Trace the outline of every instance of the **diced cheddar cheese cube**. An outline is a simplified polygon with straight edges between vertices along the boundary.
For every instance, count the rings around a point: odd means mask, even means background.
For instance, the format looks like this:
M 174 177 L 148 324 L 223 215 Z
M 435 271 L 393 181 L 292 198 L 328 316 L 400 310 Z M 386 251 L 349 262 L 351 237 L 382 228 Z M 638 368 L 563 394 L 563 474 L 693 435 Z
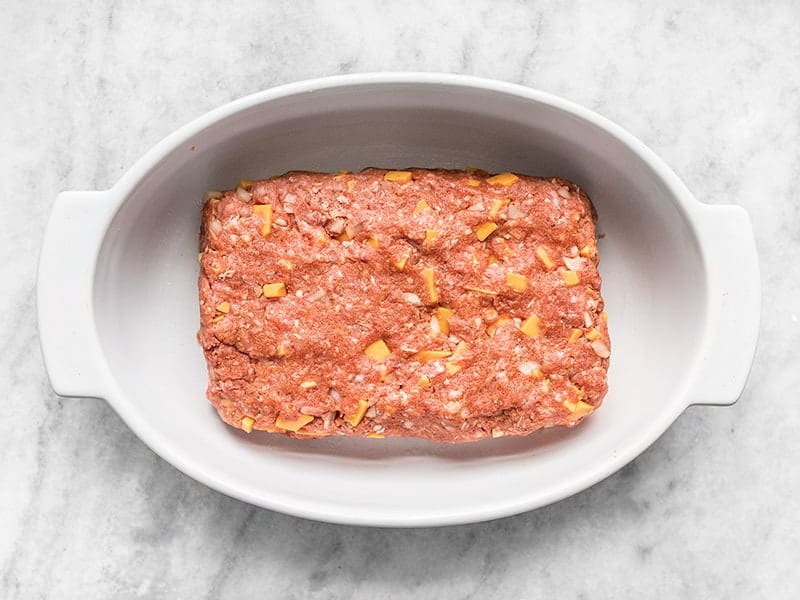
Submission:
M 269 283 L 262 286 L 263 295 L 267 298 L 276 298 L 286 296 L 287 293 L 284 282 L 276 282 L 274 283 Z
M 222 313 L 226 313 L 226 314 L 230 312 L 230 304 L 228 301 L 224 301 L 217 305 L 216 309 L 217 311 Z
M 445 368 L 448 375 L 453 375 L 459 372 L 463 368 L 459 364 L 452 362 L 448 362 L 445 364 Z
M 594 410 L 594 406 L 581 400 L 574 402 L 569 400 L 565 400 L 562 404 L 572 413 L 574 417 L 579 418 L 584 416 L 590 413 Z
M 248 416 L 244 416 L 241 421 L 241 429 L 250 434 L 253 430 L 255 420 Z
M 385 173 L 384 178 L 387 181 L 402 184 L 409 182 L 412 178 L 412 173 L 409 171 L 389 171 Z
M 391 351 L 383 339 L 378 339 L 367 346 L 364 350 L 365 355 L 375 362 L 382 362 L 391 355 Z
M 439 359 L 446 358 L 452 355 L 452 352 L 448 350 L 423 350 L 413 355 L 413 358 L 421 362 L 426 362 Z
M 595 328 L 590 329 L 592 330 L 587 331 L 585 335 L 586 339 L 590 341 L 590 342 L 595 340 L 601 337 L 601 333 Z
M 576 341 L 581 337 L 583 333 L 581 329 L 577 328 L 573 328 L 568 339 L 569 343 L 572 343 Z
M 429 246 L 439 237 L 440 233 L 435 230 L 425 230 L 424 246 Z
M 564 283 L 568 286 L 574 286 L 580 284 L 580 277 L 578 272 L 571 270 L 564 270 L 561 275 Z
M 416 215 L 421 213 L 427 210 L 430 210 L 430 205 L 424 199 L 420 199 L 417 203 L 413 212 Z
M 513 289 L 517 291 L 524 291 L 528 286 L 528 280 L 526 276 L 516 273 L 510 272 L 506 274 L 506 284 Z
M 275 424 L 277 428 L 289 431 L 296 432 L 306 425 L 310 423 L 314 420 L 314 416 L 301 414 L 294 419 L 287 419 L 281 415 L 276 419 Z
M 551 270 L 556 266 L 547 248 L 543 246 L 538 246 L 535 253 L 543 265 L 547 270 Z
M 580 249 L 579 254 L 583 257 L 588 258 L 592 256 L 594 251 L 593 246 L 592 244 L 587 244 Z
M 467 181 L 467 184 L 472 187 L 478 187 L 481 185 L 481 181 L 478 179 L 470 177 Z
M 442 333 L 446 336 L 450 336 L 450 330 L 449 321 L 450 317 L 454 314 L 453 310 L 449 308 L 440 306 L 435 309 L 434 313 L 440 329 Z
M 253 212 L 261 219 L 262 223 L 260 233 L 264 238 L 270 235 L 272 226 L 273 208 L 271 204 L 259 204 L 252 207 Z
M 394 265 L 398 270 L 403 271 L 411 254 L 410 250 L 405 251 L 393 261 Z
M 435 282 L 435 273 L 433 269 L 428 267 L 422 269 L 421 273 L 430 302 L 435 303 L 439 302 L 439 294 Z
M 498 228 L 497 224 L 492 222 L 488 221 L 477 226 L 474 230 L 476 236 L 479 241 L 483 241 L 487 239 Z
M 431 386 L 431 379 L 427 376 L 423 375 L 418 379 L 417 384 L 419 387 L 423 388 L 427 388 Z
M 367 411 L 369 407 L 368 401 L 364 400 L 359 400 L 357 410 L 353 414 L 344 416 L 343 419 L 350 424 L 355 427 L 360 423 Z
M 512 186 L 519 178 L 518 176 L 512 173 L 508 172 L 503 172 L 487 179 L 486 182 L 492 185 Z
M 535 338 L 539 336 L 541 332 L 540 329 L 540 319 L 538 315 L 532 314 L 524 321 L 522 323 L 520 327 L 520 331 L 526 335 L 530 337 Z
M 462 360 L 467 351 L 468 347 L 467 342 L 463 341 L 459 341 L 450 359 L 452 361 Z

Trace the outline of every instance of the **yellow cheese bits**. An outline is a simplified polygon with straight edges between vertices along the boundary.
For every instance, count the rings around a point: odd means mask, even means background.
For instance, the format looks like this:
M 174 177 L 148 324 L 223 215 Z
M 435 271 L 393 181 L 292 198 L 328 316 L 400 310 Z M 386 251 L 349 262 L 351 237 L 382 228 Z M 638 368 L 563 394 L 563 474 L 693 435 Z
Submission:
M 475 228 L 474 231 L 478 240 L 483 241 L 487 239 L 498 227 L 496 223 L 490 222 L 485 222 Z
M 391 351 L 383 339 L 378 339 L 367 346 L 364 350 L 365 355 L 375 362 L 383 362 L 391 353 Z
M 506 284 L 513 289 L 517 291 L 524 291 L 528 286 L 528 280 L 526 276 L 516 273 L 510 272 L 506 274 Z
M 296 419 L 288 419 L 280 415 L 277 418 L 274 425 L 280 429 L 296 432 L 300 429 L 314 420 L 314 416 L 301 414 Z
M 284 282 L 276 282 L 262 285 L 263 295 L 267 298 L 276 298 L 286 296 L 287 293 Z
M 358 400 L 358 407 L 356 412 L 350 415 L 346 415 L 342 418 L 350 424 L 355 427 L 360 423 L 367 411 L 369 407 L 368 401 L 364 400 Z
M 400 184 L 404 184 L 408 182 L 412 179 L 412 173 L 409 171 L 387 171 L 384 176 L 384 180 Z
M 394 259 L 393 264 L 398 270 L 403 271 L 405 268 L 407 262 L 410 257 L 411 253 L 410 249 Z
M 423 199 L 416 204 L 413 214 L 416 215 L 421 213 L 431 208 L 429 204 Z
M 450 359 L 452 361 L 458 360 L 462 360 L 467 351 L 468 347 L 467 343 L 463 341 L 459 341 Z
M 241 419 L 241 429 L 248 433 L 252 433 L 255 421 L 252 417 L 246 416 Z
M 422 269 L 421 274 L 431 303 L 437 303 L 439 300 L 439 294 L 435 284 L 435 273 L 433 269 L 428 267 Z
M 380 247 L 380 243 L 377 237 L 371 237 L 367 239 L 366 243 L 373 248 L 376 249 Z
M 273 208 L 271 204 L 259 204 L 252 207 L 253 212 L 261 219 L 262 223 L 260 233 L 264 238 L 270 235 L 272 226 Z
M 479 187 L 481 184 L 481 180 L 470 177 L 467 182 L 468 185 L 472 187 Z
M 439 328 L 445 336 L 450 336 L 450 331 L 449 320 L 455 312 L 452 309 L 445 307 L 440 306 L 435 309 L 434 314 L 439 326 Z
M 426 247 L 431 245 L 440 235 L 439 231 L 433 230 L 426 230 L 425 233 L 424 244 Z
M 535 253 L 543 265 L 547 270 L 551 270 L 556 266 L 550 255 L 546 247 L 540 246 L 536 249 Z
M 216 310 L 219 312 L 224 313 L 226 314 L 230 312 L 230 304 L 228 301 L 224 301 L 217 305 Z
M 486 182 L 492 185 L 512 186 L 519 178 L 518 176 L 512 173 L 508 172 L 503 172 L 487 179 Z
M 445 368 L 448 375 L 453 375 L 459 372 L 463 368 L 458 363 L 448 362 L 445 364 Z
M 573 328 L 571 331 L 568 341 L 569 343 L 573 343 L 579 339 L 582 335 L 583 333 L 581 329 L 577 328 Z
M 592 330 L 587 331 L 585 335 L 586 339 L 590 341 L 590 342 L 595 340 L 601 337 L 601 333 L 595 328 L 590 329 Z
M 567 286 L 574 286 L 580 284 L 580 277 L 577 271 L 570 270 L 564 270 L 562 273 L 562 279 Z
M 532 314 L 521 324 L 520 329 L 521 332 L 530 337 L 535 338 L 539 336 L 541 332 L 540 329 L 540 319 L 536 314 Z
M 423 350 L 413 355 L 412 357 L 421 362 L 426 362 L 439 359 L 446 358 L 452 355 L 452 352 L 448 350 Z
M 594 410 L 594 406 L 579 399 L 576 403 L 569 400 L 565 400 L 562 404 L 577 418 L 584 416 L 590 413 Z

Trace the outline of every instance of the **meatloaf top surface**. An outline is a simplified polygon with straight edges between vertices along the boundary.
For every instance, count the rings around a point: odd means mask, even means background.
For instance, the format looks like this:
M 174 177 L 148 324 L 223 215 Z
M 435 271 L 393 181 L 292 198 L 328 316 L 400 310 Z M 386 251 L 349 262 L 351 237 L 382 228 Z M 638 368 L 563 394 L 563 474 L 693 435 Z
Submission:
M 422 437 L 442 441 L 470 441 L 490 436 L 523 435 L 545 426 L 574 425 L 599 405 L 607 389 L 606 374 L 610 346 L 600 286 L 593 208 L 585 192 L 569 181 L 504 173 L 493 177 L 479 171 L 368 169 L 359 173 L 329 174 L 298 172 L 255 182 L 243 180 L 235 190 L 209 194 L 202 214 L 200 292 L 201 326 L 199 337 L 209 365 L 208 397 L 223 419 L 235 427 L 282 432 L 297 438 L 342 435 Z

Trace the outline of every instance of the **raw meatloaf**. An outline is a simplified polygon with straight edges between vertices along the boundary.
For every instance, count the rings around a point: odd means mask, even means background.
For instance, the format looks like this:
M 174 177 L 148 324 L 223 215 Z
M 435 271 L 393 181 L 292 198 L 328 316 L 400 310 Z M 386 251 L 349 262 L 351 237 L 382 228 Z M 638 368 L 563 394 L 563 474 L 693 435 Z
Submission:
M 226 423 L 246 431 L 265 430 L 302 438 L 344 435 L 375 437 L 410 436 L 452 442 L 530 433 L 545 426 L 573 426 L 599 406 L 607 388 L 609 341 L 598 272 L 593 207 L 583 190 L 568 181 L 502 173 L 491 177 L 480 171 L 368 169 L 359 173 L 330 174 L 294 172 L 262 181 L 242 180 L 234 191 L 208 193 L 202 216 L 199 290 L 201 321 L 199 336 L 209 368 L 208 398 Z

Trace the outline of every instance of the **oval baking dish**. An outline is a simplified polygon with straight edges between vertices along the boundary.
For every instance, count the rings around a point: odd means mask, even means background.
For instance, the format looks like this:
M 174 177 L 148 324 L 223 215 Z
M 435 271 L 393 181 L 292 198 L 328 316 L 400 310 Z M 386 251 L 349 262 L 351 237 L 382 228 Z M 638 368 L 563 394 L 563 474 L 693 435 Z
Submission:
M 65 192 L 57 197 L 44 239 L 38 278 L 38 308 L 41 343 L 49 376 L 57 394 L 105 398 L 143 441 L 180 470 L 215 489 L 254 504 L 300 516 L 335 522 L 388 526 L 442 525 L 491 519 L 535 508 L 582 490 L 622 467 L 647 447 L 691 404 L 732 404 L 741 393 L 754 355 L 759 323 L 760 289 L 756 250 L 748 217 L 740 207 L 701 205 L 662 161 L 632 136 L 600 116 L 562 99 L 517 85 L 454 75 L 424 74 L 364 74 L 290 84 L 237 100 L 188 124 L 153 148 L 108 192 Z M 200 208 L 205 190 L 228 188 L 242 177 L 265 177 L 291 170 L 357 170 L 369 166 L 466 167 L 569 178 L 587 190 L 599 213 L 601 271 L 613 346 L 608 393 L 602 408 L 578 427 L 462 445 L 437 444 L 420 440 L 333 439 L 298 441 L 263 433 L 246 434 L 223 425 L 205 398 L 206 369 L 198 342 L 197 261 Z

